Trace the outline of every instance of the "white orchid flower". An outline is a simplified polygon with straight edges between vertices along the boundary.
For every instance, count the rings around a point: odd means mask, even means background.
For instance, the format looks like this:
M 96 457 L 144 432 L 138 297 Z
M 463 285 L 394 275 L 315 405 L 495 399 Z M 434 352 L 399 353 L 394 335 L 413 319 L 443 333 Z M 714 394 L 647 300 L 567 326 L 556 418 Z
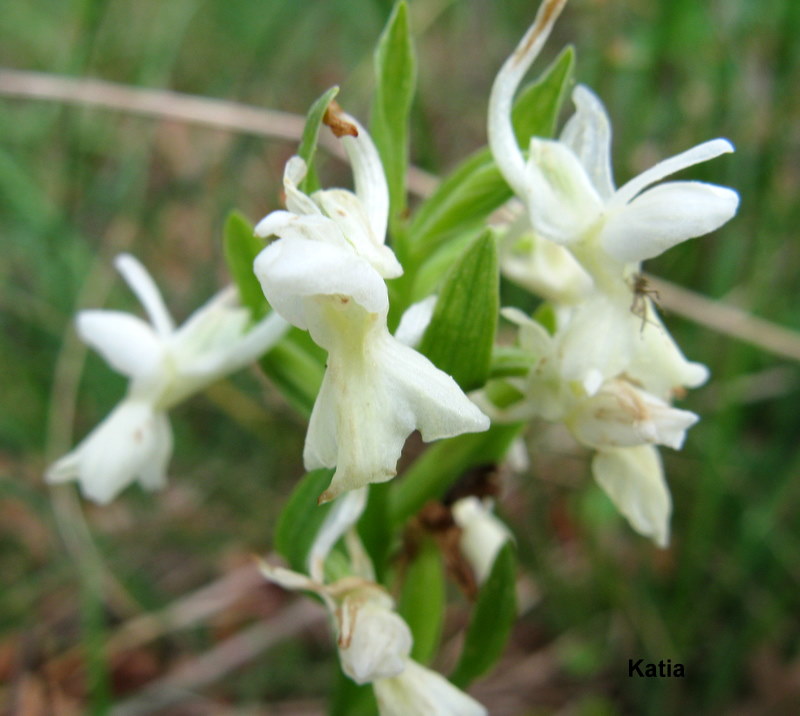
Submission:
M 133 315 L 111 310 L 86 310 L 79 313 L 76 320 L 78 332 L 82 340 L 99 352 L 113 368 L 130 379 L 126 398 L 75 449 L 49 467 L 46 480 L 53 483 L 78 480 L 84 496 L 105 505 L 128 485 L 137 480 L 147 489 L 157 489 L 164 485 L 167 464 L 172 450 L 172 435 L 166 412 L 177 403 L 223 376 L 250 364 L 277 342 L 289 326 L 279 315 L 271 314 L 249 329 L 249 311 L 238 305 L 235 288 L 224 290 L 192 315 L 180 329 L 176 327 L 151 276 L 133 256 L 121 254 L 114 264 L 140 301 L 150 319 L 149 323 Z
M 730 189 L 700 182 L 670 182 L 650 188 L 665 177 L 693 165 L 734 150 L 726 139 L 713 139 L 656 165 L 615 190 L 613 183 L 610 158 L 611 133 L 609 119 L 599 99 L 587 87 L 577 86 L 572 95 L 578 111 L 567 123 L 558 140 L 531 139 L 527 161 L 516 142 L 511 117 L 512 102 L 519 83 L 538 54 L 566 0 L 545 0 L 531 28 L 498 73 L 490 98 L 488 126 L 489 143 L 498 167 L 519 198 L 527 205 L 531 224 L 538 235 L 570 248 L 602 290 L 609 290 L 608 281 L 618 286 L 622 278 L 621 265 L 652 258 L 683 241 L 716 230 L 736 213 L 739 195 Z
M 646 366 L 641 370 L 662 377 L 666 395 L 654 395 L 632 383 L 630 376 L 605 379 L 598 375 L 598 385 L 565 380 L 560 362 L 563 358 L 560 326 L 553 337 L 541 325 L 518 310 L 506 308 L 502 312 L 506 318 L 519 326 L 519 345 L 535 358 L 527 379 L 516 379 L 513 384 L 525 398 L 497 414 L 498 419 L 518 419 L 536 416 L 565 425 L 578 442 L 596 451 L 592 464 L 593 473 L 597 481 L 636 531 L 652 539 L 663 548 L 667 543 L 671 503 L 656 445 L 665 445 L 679 450 L 682 446 L 686 432 L 698 419 L 694 413 L 674 408 L 667 401 L 676 375 L 691 375 L 694 380 L 705 379 L 703 366 L 685 361 L 675 345 L 658 346 L 665 368 Z M 651 340 L 665 341 L 654 325 Z M 562 316 L 569 316 L 569 311 L 561 311 Z
M 321 597 L 334 623 L 340 663 L 345 674 L 359 684 L 372 684 L 378 701 L 381 716 L 421 716 L 447 714 L 462 716 L 484 716 L 487 712 L 483 707 L 438 674 L 423 667 L 409 657 L 413 641 L 409 626 L 394 610 L 394 601 L 382 587 L 374 582 L 373 568 L 354 527 L 366 504 L 366 489 L 352 490 L 336 503 L 324 522 L 309 552 L 309 576 L 263 563 L 260 568 L 267 579 L 287 589 L 312 591 Z M 343 535 L 353 573 L 327 585 L 324 581 L 324 563 L 332 548 Z
M 562 364 L 567 360 L 572 362 L 577 351 L 564 338 L 571 339 L 570 322 L 552 336 L 538 323 L 516 309 L 505 308 L 502 312 L 505 317 L 519 326 L 519 342 L 521 347 L 535 358 L 527 379 L 514 383 L 527 398 L 529 413 L 554 422 L 563 422 L 581 443 L 592 448 L 627 447 L 646 444 L 663 444 L 678 450 L 682 447 L 686 430 L 699 420 L 694 413 L 674 408 L 662 398 L 634 385 L 628 377 L 605 378 L 598 372 L 582 382 L 572 380 Z M 591 338 L 582 348 L 590 353 L 593 346 L 598 345 L 597 353 L 602 353 L 602 337 L 589 333 Z M 518 418 L 521 414 L 518 408 L 513 415 Z
M 493 513 L 491 501 L 469 496 L 456 501 L 451 508 L 454 521 L 461 530 L 459 545 L 460 550 L 470 565 L 477 581 L 480 585 L 488 578 L 497 555 L 506 542 L 513 539 L 509 530 L 503 522 Z
M 343 137 L 356 178 L 356 194 L 343 190 L 327 190 L 308 197 L 296 188 L 305 173 L 305 165 L 297 156 L 289 161 L 284 174 L 288 211 L 272 212 L 255 229 L 260 236 L 279 236 L 257 257 L 254 268 L 270 305 L 293 325 L 309 331 L 315 342 L 328 351 L 327 369 L 312 413 L 304 450 L 305 468 L 337 467 L 330 486 L 320 497 L 320 502 L 330 501 L 342 492 L 393 478 L 404 442 L 411 432 L 418 429 L 426 441 L 488 429 L 489 420 L 464 394 L 452 378 L 435 367 L 429 360 L 391 335 L 387 328 L 388 294 L 384 278 L 399 275 L 402 270 L 390 249 L 383 244 L 388 214 L 388 191 L 378 153 L 362 126 L 345 114 L 342 120 L 353 126 L 358 136 Z

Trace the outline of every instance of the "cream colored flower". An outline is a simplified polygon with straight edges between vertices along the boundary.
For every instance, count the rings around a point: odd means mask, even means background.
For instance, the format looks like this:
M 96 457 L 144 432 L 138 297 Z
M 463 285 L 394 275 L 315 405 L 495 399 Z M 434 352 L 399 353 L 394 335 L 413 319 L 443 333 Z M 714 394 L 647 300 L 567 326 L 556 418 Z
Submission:
M 566 124 L 558 140 L 532 138 L 527 159 L 517 144 L 511 117 L 512 101 L 520 82 L 541 49 L 566 0 L 544 0 L 534 23 L 496 76 L 490 99 L 488 123 L 489 143 L 497 165 L 516 194 L 527 207 L 530 221 L 536 234 L 570 248 L 603 292 L 609 290 L 608 282 L 617 283 L 622 277 L 622 266 L 654 257 L 681 242 L 713 231 L 734 216 L 740 200 L 734 190 L 700 182 L 677 181 L 652 186 L 664 178 L 690 166 L 734 150 L 726 139 L 715 139 L 663 161 L 618 188 L 614 189 L 610 158 L 611 129 L 609 119 L 599 99 L 587 88 L 580 85 L 572 92 L 577 111 Z
M 450 377 L 435 367 L 429 360 L 391 335 L 386 325 L 389 303 L 385 279 L 403 272 L 390 249 L 383 244 L 388 212 L 388 193 L 378 153 L 365 130 L 352 118 L 343 114 L 343 120 L 355 126 L 358 137 L 343 137 L 356 177 L 356 194 L 343 190 L 329 190 L 307 197 L 297 189 L 306 167 L 297 156 L 288 162 L 284 180 L 289 211 L 272 212 L 256 228 L 258 235 L 279 237 L 257 257 L 254 268 L 270 304 L 289 322 L 309 332 L 314 341 L 328 352 L 327 369 L 312 414 L 303 452 L 306 469 L 337 468 L 330 486 L 319 499 L 325 503 L 345 491 L 393 478 L 405 439 L 416 429 L 426 441 L 488 429 L 489 421 Z
M 218 379 L 255 361 L 283 336 L 289 324 L 273 313 L 250 328 L 249 312 L 238 304 L 234 288 L 223 291 L 192 315 L 183 326 L 176 328 L 151 277 L 134 257 L 123 253 L 115 260 L 115 265 L 143 305 L 150 322 L 122 312 L 106 310 L 82 310 L 77 317 L 77 330 L 82 339 L 101 354 L 112 367 L 130 379 L 126 398 L 75 449 L 51 465 L 46 474 L 47 482 L 78 481 L 85 496 L 102 504 L 108 503 L 126 486 L 137 480 L 148 489 L 162 488 L 172 447 L 172 435 L 166 412 L 174 405 Z

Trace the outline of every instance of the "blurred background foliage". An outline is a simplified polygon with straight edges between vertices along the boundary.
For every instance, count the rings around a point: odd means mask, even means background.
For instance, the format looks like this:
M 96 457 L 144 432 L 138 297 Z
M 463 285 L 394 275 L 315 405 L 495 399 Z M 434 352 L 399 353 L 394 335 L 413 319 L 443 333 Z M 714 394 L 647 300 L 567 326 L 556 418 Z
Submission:
M 299 473 L 304 424 L 255 373 L 238 376 L 173 411 L 176 444 L 169 489 L 155 496 L 131 488 L 109 508 L 79 505 L 68 488 L 53 496 L 42 481 L 43 468 L 97 423 L 124 391 L 123 380 L 80 346 L 71 324 L 75 309 L 105 305 L 136 311 L 135 302 L 110 267 L 113 254 L 131 250 L 150 268 L 179 320 L 225 282 L 220 239 L 224 217 L 237 207 L 254 221 L 279 205 L 280 173 L 295 144 L 73 104 L 0 96 L 0 305 L 3 408 L 0 412 L 0 625 L 0 696 L 28 713 L 102 712 L 114 700 L 135 698 L 145 684 L 197 660 L 258 619 L 285 620 L 283 596 L 252 583 L 241 598 L 184 628 L 170 627 L 135 650 L 108 646 L 136 618 L 159 609 L 248 563 L 250 552 L 266 553 L 279 509 Z M 709 364 L 714 380 L 683 403 L 703 416 L 681 452 L 664 455 L 675 504 L 672 547 L 662 553 L 627 528 L 589 478 L 587 457 L 547 425 L 530 429 L 531 473 L 509 478 L 501 509 L 515 528 L 532 595 L 501 666 L 474 690 L 495 714 L 793 713 L 800 700 L 799 608 L 800 566 L 800 415 L 797 364 L 669 314 L 665 318 L 686 355 Z M 732 186 L 743 196 L 739 216 L 717 234 L 680 245 L 646 267 L 660 276 L 798 331 L 800 188 L 800 3 L 777 0 L 572 0 L 545 51 L 546 60 L 568 42 L 577 47 L 577 79 L 592 86 L 608 105 L 615 131 L 613 151 L 618 184 L 656 161 L 716 135 L 735 142 L 738 153 L 692 169 L 690 177 Z M 333 0 L 299 4 L 288 0 L 35 0 L 4 4 L 0 29 L 0 66 L 197 94 L 301 114 L 326 87 L 341 84 L 340 104 L 363 118 L 370 106 L 372 49 L 391 7 L 388 0 Z M 439 175 L 485 142 L 485 106 L 494 74 L 534 15 L 537 3 L 527 0 L 411 0 L 420 60 L 419 88 L 412 119 L 412 162 Z M 204 683 L 193 690 L 188 713 L 316 713 L 331 682 L 330 650 L 324 638 L 306 636 L 254 654 L 219 683 Z M 685 663 L 685 679 L 629 680 L 627 658 Z M 351 181 L 338 160 L 322 159 L 326 183 Z

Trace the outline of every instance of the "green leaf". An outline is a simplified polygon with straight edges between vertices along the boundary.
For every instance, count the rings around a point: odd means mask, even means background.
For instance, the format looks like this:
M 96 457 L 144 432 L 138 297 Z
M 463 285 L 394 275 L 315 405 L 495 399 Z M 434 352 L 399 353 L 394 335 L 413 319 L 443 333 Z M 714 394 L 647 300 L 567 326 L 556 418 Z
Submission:
M 393 233 L 406 208 L 406 177 L 408 161 L 408 119 L 416 83 L 416 56 L 410 33 L 407 2 L 402 0 L 396 4 L 378 43 L 374 57 L 376 84 L 371 121 L 371 132 L 381 157 L 389 186 L 390 200 L 390 223 Z
M 497 554 L 490 574 L 480 590 L 477 601 L 467 632 L 460 659 L 450 679 L 453 683 L 461 688 L 465 688 L 476 678 L 490 669 L 501 655 L 516 617 L 516 562 L 512 544 L 508 541 Z
M 437 545 L 432 539 L 426 537 L 421 542 L 417 551 L 406 572 L 398 607 L 398 611 L 410 627 L 414 638 L 411 657 L 422 664 L 429 664 L 436 653 L 441 636 L 445 605 L 445 584 L 442 557 Z
M 328 711 L 329 716 L 378 716 L 378 707 L 371 684 L 358 685 L 343 673 L 337 661 L 336 668 L 336 679 L 331 700 Z
M 512 120 L 517 140 L 522 149 L 527 150 L 531 137 L 554 137 L 558 117 L 572 83 L 572 75 L 574 67 L 575 53 L 573 46 L 567 46 L 548 67 L 537 80 L 524 88 L 517 97 L 512 112 Z
M 321 385 L 325 368 L 325 352 L 313 343 L 305 332 L 293 327 L 276 346 L 259 360 L 259 365 L 291 405 L 303 416 L 309 417 Z
M 476 231 L 466 232 L 443 244 L 419 267 L 414 277 L 411 295 L 411 302 L 417 302 L 437 292 L 443 277 L 458 259 L 485 229 L 481 228 Z
M 332 504 L 317 505 L 318 496 L 328 487 L 334 470 L 320 469 L 308 473 L 301 479 L 283 509 L 277 523 L 274 540 L 275 549 L 286 559 L 292 569 L 302 573 L 307 573 L 307 557 L 314 540 Z
M 491 233 L 487 231 L 478 237 L 453 267 L 443 283 L 431 321 L 422 339 L 419 349 L 439 368 L 452 376 L 465 391 L 481 387 L 488 377 L 499 309 L 499 281 L 496 248 Z
M 367 504 L 363 514 L 358 522 L 358 533 L 375 569 L 377 581 L 382 581 L 384 574 L 389 552 L 393 545 L 393 534 L 388 519 L 390 483 L 370 484 Z
M 333 86 L 320 96 L 311 106 L 306 116 L 306 121 L 301 140 L 297 153 L 306 163 L 308 170 L 306 175 L 299 186 L 300 191 L 311 193 L 320 187 L 314 165 L 314 161 L 318 140 L 319 133 L 323 118 L 328 107 L 339 92 L 339 86 Z
M 391 482 L 392 488 L 389 509 L 389 519 L 394 528 L 402 524 L 421 509 L 426 502 L 432 499 L 440 499 L 454 482 L 470 468 L 482 464 L 497 462 L 503 459 L 511 444 L 523 427 L 523 423 L 508 424 L 493 424 L 486 432 L 462 435 L 435 443 L 421 455 L 400 478 Z
M 263 250 L 265 245 L 263 241 L 254 236 L 254 230 L 247 218 L 237 211 L 232 211 L 226 219 L 223 236 L 225 260 L 234 282 L 237 287 L 242 304 L 250 310 L 253 320 L 258 320 L 265 315 L 269 307 L 260 284 L 253 270 L 253 263 L 257 255 Z
M 495 165 L 488 149 L 482 149 L 471 156 L 451 174 L 421 206 L 408 233 L 417 256 L 425 256 L 451 236 L 481 223 L 493 211 L 511 198 L 513 194 Z
M 417 255 L 424 256 L 454 234 L 483 221 L 488 215 L 511 197 L 512 193 L 493 161 L 489 148 L 483 148 L 467 159 L 452 173 L 420 207 L 411 226 L 409 234 Z M 520 93 L 514 107 L 512 117 L 517 138 L 523 149 L 527 149 L 531 136 L 552 137 L 559 114 L 571 82 L 574 59 L 574 49 L 568 46 L 537 80 Z

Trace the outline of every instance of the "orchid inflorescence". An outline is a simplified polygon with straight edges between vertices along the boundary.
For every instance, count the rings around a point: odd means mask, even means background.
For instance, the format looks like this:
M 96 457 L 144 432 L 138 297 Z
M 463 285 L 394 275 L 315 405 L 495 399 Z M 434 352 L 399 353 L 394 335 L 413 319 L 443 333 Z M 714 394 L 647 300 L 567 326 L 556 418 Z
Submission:
M 262 563 L 264 577 L 282 587 L 317 594 L 331 617 L 342 671 L 357 684 L 372 684 L 381 714 L 484 714 L 486 710 L 459 688 L 490 667 L 490 658 L 464 653 L 451 682 L 424 665 L 432 655 L 415 652 L 422 632 L 427 640 L 441 622 L 409 623 L 389 587 L 402 581 L 392 541 L 427 500 L 438 500 L 476 585 L 498 584 L 511 594 L 509 617 L 497 609 L 497 620 L 513 618 L 513 571 L 505 566 L 513 540 L 485 493 L 445 497 L 460 472 L 488 459 L 500 463 L 522 426 L 534 419 L 563 424 L 580 444 L 594 451 L 590 471 L 632 528 L 662 547 L 668 546 L 671 500 L 657 446 L 680 449 L 698 416 L 672 403 L 708 379 L 707 368 L 686 359 L 664 326 L 641 277 L 641 263 L 686 240 L 716 230 L 736 213 L 739 196 L 729 189 L 697 181 L 661 181 L 673 173 L 733 150 L 727 139 L 711 140 L 662 162 L 615 189 L 610 158 L 611 122 L 599 98 L 584 85 L 571 91 L 575 111 L 556 138 L 530 136 L 522 145 L 513 115 L 518 88 L 567 0 L 544 0 L 535 21 L 497 75 L 488 104 L 489 153 L 449 179 L 409 218 L 392 188 L 398 174 L 384 169 L 389 155 L 394 163 L 406 118 L 377 113 L 374 142 L 367 130 L 333 102 L 334 89 L 311 108 L 303 150 L 286 163 L 283 178 L 285 208 L 268 213 L 253 229 L 267 246 L 243 242 L 232 249 L 250 257 L 252 269 L 176 328 L 151 277 L 132 256 L 120 255 L 116 266 L 140 300 L 151 322 L 116 311 L 81 311 L 76 321 L 80 337 L 130 380 L 127 395 L 102 424 L 47 471 L 48 482 L 77 480 L 86 498 L 106 504 L 134 480 L 151 489 L 163 487 L 173 441 L 166 412 L 183 399 L 285 344 L 305 332 L 327 355 L 319 386 L 313 386 L 303 459 L 308 472 L 282 519 L 307 534 L 307 550 L 284 549 L 293 569 Z M 352 168 L 355 189 L 318 189 L 312 163 L 317 132 L 324 122 L 340 138 Z M 379 80 L 402 72 L 413 85 L 413 62 L 404 3 L 397 6 L 378 50 Z M 494 164 L 515 197 L 476 214 L 473 178 Z M 411 466 L 408 479 L 390 483 L 389 499 L 371 503 L 370 492 L 394 477 L 408 437 L 417 430 L 424 442 L 441 441 Z M 510 305 L 497 311 L 498 272 L 542 300 L 533 315 Z M 356 526 L 369 519 L 390 525 L 380 544 L 360 536 Z M 559 59 L 537 85 L 551 83 L 562 95 L 570 76 Z M 500 315 L 514 328 L 515 345 L 495 347 L 495 329 Z M 560 100 L 530 110 L 556 119 Z M 473 646 L 485 638 L 475 628 L 467 632 Z M 500 365 L 502 352 L 516 357 L 512 367 Z M 256 278 L 266 300 L 251 297 Z M 312 496 L 309 484 L 324 488 Z

